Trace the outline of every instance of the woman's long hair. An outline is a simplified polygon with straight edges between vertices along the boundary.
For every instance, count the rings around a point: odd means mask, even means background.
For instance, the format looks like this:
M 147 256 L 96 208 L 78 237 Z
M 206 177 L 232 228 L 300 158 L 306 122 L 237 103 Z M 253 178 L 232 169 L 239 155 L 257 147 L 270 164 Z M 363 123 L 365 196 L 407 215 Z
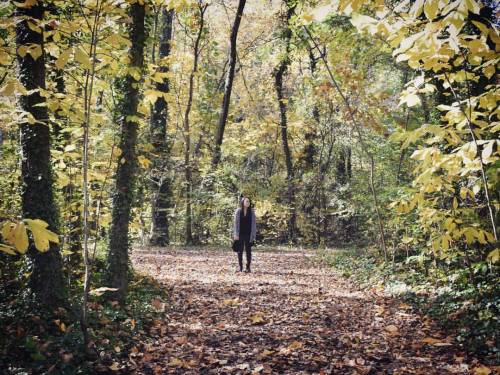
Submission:
M 244 200 L 247 199 L 248 199 L 250 203 L 250 207 L 249 205 L 248 209 L 251 210 L 253 209 L 253 205 L 251 200 L 250 198 L 246 196 L 242 196 L 240 200 L 240 207 L 243 212 L 244 208 Z

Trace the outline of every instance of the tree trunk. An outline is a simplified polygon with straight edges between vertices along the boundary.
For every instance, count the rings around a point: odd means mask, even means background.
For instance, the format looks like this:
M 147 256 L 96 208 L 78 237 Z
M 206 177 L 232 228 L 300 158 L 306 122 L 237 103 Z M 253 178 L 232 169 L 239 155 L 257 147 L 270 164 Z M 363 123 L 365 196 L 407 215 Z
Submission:
M 308 129 L 304 135 L 304 139 L 305 145 L 301 156 L 299 162 L 301 164 L 303 172 L 311 171 L 314 166 L 314 161 L 316 154 L 316 148 L 315 144 L 316 136 L 316 129 Z M 319 57 L 314 56 L 313 48 L 310 47 L 308 53 L 309 51 L 309 65 L 311 74 L 311 78 L 314 79 L 316 75 L 317 63 Z M 317 126 L 321 125 L 320 124 L 320 114 L 318 106 L 315 101 L 312 108 L 312 116 Z
M 289 148 L 287 132 L 287 106 L 283 91 L 283 78 L 290 64 L 290 58 L 289 56 L 292 33 L 289 24 L 290 19 L 294 13 L 296 5 L 286 2 L 287 6 L 284 28 L 282 35 L 285 45 L 285 53 L 279 64 L 274 70 L 273 74 L 275 80 L 274 85 L 278 100 L 280 115 L 280 124 L 282 145 L 284 154 L 287 173 L 287 181 L 286 202 L 290 210 L 287 226 L 287 241 L 291 242 L 295 242 L 296 238 L 296 217 L 294 197 L 294 171 L 290 148 Z
M 229 67 L 225 82 L 224 93 L 221 113 L 219 120 L 215 141 L 214 151 L 213 155 L 212 164 L 214 168 L 217 167 L 221 157 L 221 147 L 229 110 L 230 100 L 236 64 L 236 58 L 237 36 L 246 0 L 239 0 L 237 11 L 231 33 L 230 40 Z
M 128 283 L 128 257 L 129 243 L 128 239 L 136 171 L 137 157 L 135 151 L 138 125 L 135 119 L 139 101 L 139 83 L 129 73 L 121 83 L 120 88 L 123 94 L 119 104 L 120 122 L 121 130 L 119 147 L 122 152 L 120 160 L 117 164 L 115 191 L 113 197 L 112 220 L 110 231 L 110 241 L 107 261 L 108 265 L 108 277 L 112 288 L 119 288 L 115 296 L 122 302 L 126 294 Z M 131 5 L 129 11 L 132 21 L 129 31 L 129 38 L 132 43 L 129 54 L 130 62 L 130 67 L 142 72 L 143 66 L 145 35 L 144 21 L 145 17 L 145 7 L 137 2 Z
M 200 1 L 199 5 L 200 19 L 200 23 L 194 46 L 194 58 L 193 67 L 189 78 L 188 99 L 184 116 L 184 131 L 185 143 L 184 152 L 185 174 L 185 196 L 186 200 L 185 217 L 185 222 L 186 226 L 185 231 L 185 243 L 189 245 L 193 243 L 192 228 L 192 174 L 190 156 L 190 142 L 190 127 L 189 118 L 192 106 L 194 86 L 194 79 L 198 69 L 198 62 L 200 45 L 204 24 L 204 14 L 208 5 L 202 5 Z
M 48 228 L 53 231 L 58 232 L 58 210 L 54 201 L 53 184 L 50 156 L 50 133 L 47 110 L 44 99 L 38 91 L 30 94 L 19 96 L 19 104 L 22 110 L 30 114 L 37 123 L 29 123 L 27 119 L 20 124 L 20 141 L 22 156 L 21 170 L 22 182 L 22 209 L 23 217 L 44 220 L 49 224 Z M 39 89 L 45 89 L 45 60 L 42 34 L 32 30 L 28 25 L 28 18 L 36 25 L 42 20 L 44 10 L 41 1 L 36 1 L 32 6 L 24 5 L 16 9 L 16 14 L 20 19 L 16 27 L 16 36 L 18 72 L 19 80 L 28 91 Z M 31 242 L 28 252 L 31 270 L 29 282 L 30 290 L 36 302 L 41 305 L 54 307 L 65 303 L 66 299 L 65 288 L 63 280 L 61 256 L 58 245 L 51 242 L 49 250 L 44 253 L 38 252 Z M 19 55 L 19 48 L 31 44 L 40 45 L 42 55 L 35 59 L 29 54 Z
M 168 109 L 167 102 L 163 97 L 159 97 L 153 107 L 150 120 L 151 142 L 155 155 L 153 162 L 151 175 L 152 185 L 152 224 L 150 244 L 154 246 L 166 246 L 169 242 L 168 209 L 170 205 L 171 185 L 168 174 L 169 162 L 169 143 L 167 139 L 167 131 Z M 159 48 L 159 72 L 164 73 L 168 72 L 169 68 L 163 60 L 170 55 L 172 36 L 172 26 L 174 11 L 163 7 L 161 21 L 162 27 L 162 31 Z M 163 82 L 157 82 L 155 89 L 162 92 L 169 93 L 169 83 L 168 78 L 163 78 Z
M 342 146 L 339 151 L 338 154 L 335 165 L 336 167 L 336 171 L 335 175 L 337 184 L 340 185 L 345 185 L 349 181 L 352 174 L 351 163 L 351 151 L 350 147 L 346 146 Z

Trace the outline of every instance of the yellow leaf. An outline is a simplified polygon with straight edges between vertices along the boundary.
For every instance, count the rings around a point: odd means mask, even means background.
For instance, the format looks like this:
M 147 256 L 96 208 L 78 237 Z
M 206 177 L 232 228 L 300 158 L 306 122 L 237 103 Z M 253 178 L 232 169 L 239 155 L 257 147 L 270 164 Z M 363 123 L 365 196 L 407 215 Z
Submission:
M 488 367 L 481 365 L 475 368 L 474 369 L 474 375 L 490 375 L 492 372 Z
M 143 156 L 141 155 L 139 155 L 138 158 L 138 162 L 140 165 L 142 167 L 146 169 L 151 165 L 151 161 Z
M 14 244 L 16 248 L 19 253 L 24 254 L 25 254 L 28 248 L 29 242 L 28 238 L 25 223 L 21 222 L 16 225 L 14 232 L 15 240 Z
M 27 23 L 29 28 L 33 31 L 37 33 L 41 33 L 42 31 L 42 29 L 38 26 L 32 22 L 28 21 Z
M 421 14 L 423 5 L 424 5 L 424 0 L 416 0 L 412 6 L 409 12 L 409 13 L 412 17 L 416 18 Z
M 20 56 L 24 58 L 26 55 L 28 51 L 28 46 L 24 45 L 23 45 L 18 48 L 17 52 Z
M 465 0 L 465 4 L 467 9 L 471 12 L 477 14 L 479 14 L 481 6 L 474 0 Z
M 302 16 L 303 20 L 307 23 L 313 22 L 314 18 L 311 14 L 305 13 Z
M 238 305 L 240 302 L 238 297 L 237 297 L 233 299 L 227 299 L 223 301 L 223 304 L 226 305 Z
M 11 81 L 9 81 L 0 91 L 0 95 L 3 96 L 7 97 L 10 96 L 14 93 L 16 86 L 15 82 Z
M 83 68 L 88 69 L 92 68 L 91 67 L 91 62 L 89 57 L 85 51 L 81 48 L 79 47 L 75 49 L 75 60 L 81 64 Z
M 466 199 L 467 195 L 469 190 L 467 188 L 463 187 L 461 187 L 460 191 L 460 195 L 461 199 Z
M 490 30 L 487 26 L 480 22 L 476 21 L 472 21 L 472 22 L 481 32 L 483 34 L 486 36 L 489 34 Z
M 14 244 L 15 240 L 15 236 L 14 232 L 15 224 L 9 221 L 8 221 L 3 224 L 1 233 L 4 240 L 10 244 Z
M 37 60 L 42 54 L 42 50 L 41 45 L 35 44 L 36 45 L 32 45 L 28 50 L 28 53 L 32 56 L 34 60 Z
M 2 252 L 6 253 L 10 255 L 17 255 L 13 248 L 4 244 L 0 244 L 0 252 Z
M 449 240 L 447 235 L 443 236 L 442 235 L 441 242 L 441 246 L 444 250 L 448 250 L 449 248 Z
M 130 42 L 125 38 L 118 34 L 112 34 L 105 39 L 105 41 L 111 45 L 114 45 L 118 47 L 122 44 L 130 44 Z
M 3 65 L 10 65 L 10 55 L 5 51 L 4 50 L 0 50 L 0 64 Z
M 59 243 L 59 239 L 57 235 L 53 232 L 47 229 L 48 224 L 40 219 L 31 220 L 33 219 L 26 219 L 27 224 L 33 235 L 35 246 L 40 252 L 48 251 L 50 246 L 49 242 Z
M 426 16 L 429 20 L 434 20 L 432 19 L 436 18 L 437 12 L 438 10 L 439 0 L 426 0 L 425 3 L 424 8 L 424 12 Z
M 298 341 L 295 341 L 291 343 L 288 347 L 289 350 L 294 350 L 299 349 L 303 347 L 303 344 L 302 343 Z
M 257 312 L 257 313 L 249 317 L 249 318 L 252 322 L 252 324 L 258 324 L 263 323 L 265 322 L 264 315 L 262 312 Z
M 493 263 L 497 263 L 500 259 L 500 249 L 497 248 L 489 253 L 487 257 L 488 260 Z
M 72 49 L 70 48 L 68 48 L 61 53 L 59 57 L 56 61 L 55 64 L 57 68 L 57 69 L 62 70 L 67 63 L 71 55 L 72 51 Z
M 179 367 L 183 366 L 183 361 L 178 358 L 172 357 L 168 364 L 168 365 L 172 367 Z
M 495 73 L 495 66 L 493 65 L 488 65 L 487 67 L 483 69 L 483 72 L 488 79 L 490 79 Z

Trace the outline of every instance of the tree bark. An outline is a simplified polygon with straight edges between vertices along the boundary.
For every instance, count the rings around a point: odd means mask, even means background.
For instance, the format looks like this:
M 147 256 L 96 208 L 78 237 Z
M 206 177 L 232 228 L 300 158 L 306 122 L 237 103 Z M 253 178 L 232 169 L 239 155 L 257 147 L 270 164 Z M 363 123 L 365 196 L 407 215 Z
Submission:
M 305 144 L 299 163 L 301 164 L 303 172 L 309 171 L 314 168 L 314 161 L 316 154 L 316 147 L 315 143 L 316 137 L 316 129 L 306 131 L 304 138 Z M 313 48 L 309 47 L 308 51 L 309 57 L 309 64 L 312 80 L 316 77 L 317 64 L 319 57 L 314 56 Z M 321 125 L 320 124 L 320 114 L 318 106 L 315 101 L 312 108 L 312 116 L 317 126 Z
M 19 96 L 19 104 L 22 110 L 30 114 L 37 123 L 31 124 L 25 119 L 20 125 L 20 141 L 22 157 L 21 165 L 22 189 L 21 197 L 23 217 L 43 220 L 49 224 L 48 229 L 57 232 L 59 228 L 59 214 L 54 199 L 50 149 L 50 133 L 48 115 L 45 98 L 37 91 L 30 94 Z M 32 30 L 28 25 L 28 19 L 35 23 L 42 21 L 44 9 L 41 1 L 36 1 L 33 6 L 24 5 L 16 8 L 16 16 L 20 18 L 16 28 L 16 37 L 18 72 L 18 79 L 28 91 L 40 89 L 45 89 L 45 60 L 42 34 Z M 61 256 L 58 245 L 51 242 L 49 251 L 43 253 L 39 252 L 31 242 L 28 252 L 31 270 L 29 281 L 29 287 L 35 301 L 40 305 L 50 307 L 65 304 L 66 300 L 65 287 L 63 280 Z M 40 45 L 42 55 L 35 59 L 29 54 L 22 56 L 19 52 L 20 47 L 32 44 Z
M 188 99 L 184 116 L 184 135 L 185 143 L 184 152 L 185 174 L 185 182 L 186 186 L 185 191 L 186 204 L 185 213 L 185 243 L 189 245 L 193 243 L 192 226 L 192 174 L 190 156 L 190 146 L 191 141 L 190 136 L 190 127 L 189 118 L 192 106 L 194 86 L 194 79 L 198 69 L 198 62 L 201 38 L 202 36 L 204 24 L 204 14 L 208 5 L 202 5 L 201 0 L 199 4 L 200 19 L 200 23 L 194 46 L 194 58 L 193 67 L 189 78 Z
M 296 242 L 296 217 L 294 197 L 294 171 L 290 148 L 288 143 L 287 126 L 287 106 L 283 91 L 283 78 L 287 71 L 290 64 L 290 44 L 292 33 L 289 22 L 295 10 L 296 4 L 286 1 L 287 10 L 285 15 L 284 28 L 282 32 L 282 36 L 285 46 L 285 53 L 278 66 L 275 68 L 273 73 L 275 82 L 274 83 L 275 89 L 277 96 L 280 114 L 280 122 L 281 138 L 287 173 L 287 181 L 286 202 L 290 209 L 290 213 L 287 224 L 287 241 L 292 242 Z
M 236 64 L 236 58 L 237 36 L 246 0 L 239 0 L 237 11 L 231 33 L 230 40 L 229 67 L 225 82 L 224 93 L 221 112 L 215 139 L 215 143 L 212 161 L 212 165 L 215 169 L 220 161 L 221 155 L 221 147 L 229 110 L 230 100 Z
M 128 237 L 129 233 L 129 223 L 131 219 L 131 208 L 133 203 L 137 160 L 136 151 L 137 131 L 138 125 L 134 117 L 138 115 L 137 111 L 139 100 L 139 82 L 128 73 L 119 88 L 124 93 L 119 103 L 120 122 L 121 130 L 119 147 L 122 152 L 120 160 L 117 165 L 115 191 L 113 197 L 112 220 L 110 231 L 109 253 L 107 258 L 108 272 L 108 277 L 111 287 L 118 289 L 116 296 L 122 302 L 127 292 L 128 281 L 129 243 Z M 132 43 L 129 54 L 130 62 L 130 68 L 138 70 L 142 73 L 144 56 L 145 32 L 144 24 L 145 16 L 145 7 L 137 2 L 130 6 L 129 13 L 132 20 L 129 31 L 129 38 Z
M 168 210 L 170 206 L 171 186 L 171 182 L 168 175 L 170 149 L 167 134 L 168 106 L 164 97 L 159 97 L 154 104 L 150 121 L 151 142 L 155 155 L 153 162 L 151 175 L 152 185 L 152 198 L 151 202 L 152 210 L 152 223 L 150 244 L 154 246 L 164 246 L 169 244 L 169 233 Z M 168 73 L 169 68 L 163 60 L 170 55 L 172 36 L 172 27 L 174 12 L 173 10 L 168 10 L 164 7 L 162 11 L 161 21 L 162 25 L 162 31 L 159 48 L 159 67 L 158 71 L 162 73 Z M 169 83 L 168 78 L 163 78 L 161 82 L 157 82 L 155 89 L 165 93 L 169 93 Z

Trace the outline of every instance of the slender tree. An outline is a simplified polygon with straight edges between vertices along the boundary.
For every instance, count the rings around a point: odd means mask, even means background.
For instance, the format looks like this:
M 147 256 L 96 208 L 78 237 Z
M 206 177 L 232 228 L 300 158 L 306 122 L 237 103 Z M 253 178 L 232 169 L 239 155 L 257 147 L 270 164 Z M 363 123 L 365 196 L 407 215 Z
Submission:
M 152 215 L 152 223 L 150 244 L 157 246 L 166 246 L 169 242 L 168 208 L 170 204 L 171 184 L 168 175 L 170 147 L 167 137 L 168 106 L 165 99 L 162 95 L 157 100 L 153 106 L 150 121 L 151 142 L 155 155 L 152 166 L 151 176 L 152 186 L 152 197 L 151 201 Z M 161 34 L 159 48 L 158 62 L 159 66 L 158 71 L 161 73 L 167 73 L 169 69 L 166 59 L 170 56 L 172 36 L 172 29 L 174 10 L 169 10 L 163 6 L 161 18 Z M 156 82 L 155 90 L 166 93 L 169 93 L 169 83 L 168 78 L 162 76 L 162 82 Z
M 48 229 L 57 232 L 59 215 L 54 199 L 51 165 L 49 121 L 45 98 L 40 94 L 40 89 L 45 89 L 45 61 L 43 37 L 42 31 L 36 31 L 35 27 L 28 25 L 28 21 L 36 26 L 41 25 L 44 9 L 41 0 L 28 3 L 17 3 L 16 14 L 18 21 L 16 27 L 16 37 L 18 72 L 19 80 L 29 92 L 19 96 L 19 105 L 30 117 L 20 122 L 20 141 L 22 156 L 21 160 L 22 192 L 22 212 L 24 217 L 43 220 L 49 224 Z M 58 245 L 51 243 L 49 250 L 44 253 L 38 252 L 31 243 L 28 251 L 31 269 L 29 284 L 31 292 L 38 303 L 45 306 L 61 305 L 65 303 L 65 290 L 63 279 L 61 257 Z M 31 47 L 31 53 L 26 53 L 27 46 Z
M 143 70 L 145 36 L 145 5 L 138 2 L 130 5 L 129 12 L 132 21 L 129 27 L 129 37 L 131 44 L 129 55 L 130 65 L 129 69 L 134 71 L 134 75 L 128 74 L 119 85 L 122 96 L 118 105 L 118 110 L 121 116 L 119 120 L 121 129 L 119 147 L 122 152 L 120 159 L 117 165 L 115 190 L 113 198 L 112 219 L 110 233 L 109 253 L 107 259 L 110 286 L 118 289 L 116 296 L 122 302 L 126 294 L 128 283 L 128 257 L 129 243 L 128 239 L 135 182 L 137 159 L 135 150 L 136 146 L 138 125 L 136 120 L 139 101 L 140 88 L 138 84 L 139 79 L 134 78 Z
M 273 71 L 274 81 L 274 85 L 278 101 L 280 116 L 280 129 L 282 145 L 285 160 L 287 175 L 287 181 L 286 202 L 291 212 L 288 219 L 287 228 L 287 240 L 293 242 L 296 240 L 296 217 L 294 197 L 294 170 L 290 148 L 288 143 L 287 124 L 287 100 L 284 96 L 283 81 L 285 75 L 291 62 L 290 57 L 290 47 L 292 35 L 292 31 L 289 24 L 291 18 L 295 12 L 296 2 L 285 0 L 286 8 L 284 23 L 282 30 L 282 37 L 285 49 L 283 56 L 278 65 Z
M 192 107 L 194 87 L 194 79 L 198 69 L 198 63 L 200 51 L 200 44 L 203 32 L 204 24 L 204 16 L 208 5 L 199 1 L 198 5 L 199 15 L 199 26 L 193 49 L 193 67 L 189 76 L 188 99 L 184 115 L 184 135 L 185 145 L 184 149 L 185 177 L 185 197 L 186 201 L 185 222 L 185 240 L 186 244 L 193 244 L 192 225 L 192 169 L 190 157 L 191 149 L 190 124 L 190 114 Z
M 229 110 L 230 100 L 235 72 L 237 56 L 237 36 L 246 0 L 239 0 L 238 6 L 234 22 L 232 27 L 230 39 L 229 62 L 229 67 L 225 81 L 223 101 L 216 134 L 212 162 L 213 167 L 217 167 L 221 157 L 221 145 L 222 145 L 225 127 L 227 121 Z

